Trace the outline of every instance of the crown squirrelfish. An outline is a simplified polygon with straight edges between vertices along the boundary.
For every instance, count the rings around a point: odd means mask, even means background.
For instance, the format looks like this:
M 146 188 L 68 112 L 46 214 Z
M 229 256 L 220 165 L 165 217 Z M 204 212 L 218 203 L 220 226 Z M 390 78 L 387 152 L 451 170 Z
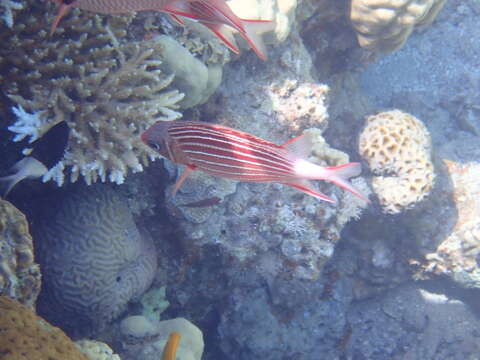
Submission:
M 93 12 L 108 14 L 114 14 L 125 13 L 148 10 L 159 11 L 170 14 L 178 23 L 183 24 L 183 20 L 179 17 L 186 17 L 197 21 L 207 27 L 235 53 L 239 53 L 232 34 L 232 30 L 237 31 L 248 43 L 261 59 L 266 60 L 266 50 L 259 34 L 273 29 L 274 25 L 273 21 L 261 20 L 253 20 L 241 19 L 236 16 L 228 5 L 225 0 L 51 0 L 59 3 L 59 8 L 57 16 L 52 26 L 50 34 L 53 34 L 61 19 L 71 7 L 74 7 Z
M 200 122 L 178 121 L 159 121 L 146 130 L 141 136 L 143 142 L 164 157 L 178 164 L 186 165 L 185 170 L 173 188 L 173 196 L 191 172 L 196 170 L 200 170 L 210 174 L 239 181 L 256 182 L 274 182 L 291 186 L 319 199 L 335 203 L 335 200 L 315 190 L 309 180 L 324 180 L 332 182 L 368 202 L 370 201 L 355 189 L 347 179 L 361 174 L 361 167 L 359 163 L 349 163 L 333 167 L 323 167 L 306 160 L 311 150 L 311 137 L 306 134 L 292 139 L 283 145 L 278 145 L 250 134 L 223 126 Z

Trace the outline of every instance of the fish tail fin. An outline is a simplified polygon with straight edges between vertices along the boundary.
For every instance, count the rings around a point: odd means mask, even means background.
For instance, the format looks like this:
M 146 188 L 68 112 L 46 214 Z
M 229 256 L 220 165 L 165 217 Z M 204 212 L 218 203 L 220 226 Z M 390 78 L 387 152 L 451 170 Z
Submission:
M 11 175 L 0 177 L 0 195 L 4 198 L 6 197 L 16 184 L 27 178 L 38 178 L 44 175 L 48 170 L 41 162 L 37 160 L 32 157 L 27 156 L 22 159 L 13 165 L 10 170 Z
M 26 177 L 20 173 L 16 173 L 11 175 L 0 177 L 0 195 L 2 198 L 6 198 L 15 185 L 21 181 Z
M 57 15 L 51 27 L 49 34 L 49 36 L 52 36 L 61 20 L 66 14 L 71 7 L 71 4 L 68 5 L 62 2 L 61 2 L 59 6 Z
M 258 57 L 265 61 L 267 60 L 267 50 L 262 38 L 262 34 L 266 32 L 272 31 L 275 27 L 275 22 L 268 20 L 253 20 L 241 19 L 242 24 L 245 32 L 240 32 L 240 34 L 247 42 L 253 50 L 254 50 Z
M 357 176 L 361 173 L 361 164 L 357 162 L 350 162 L 352 163 L 343 164 L 338 166 L 326 168 L 327 175 L 325 179 L 332 182 L 338 186 L 350 192 L 361 199 L 370 204 L 370 200 L 358 191 L 348 180 L 349 178 Z

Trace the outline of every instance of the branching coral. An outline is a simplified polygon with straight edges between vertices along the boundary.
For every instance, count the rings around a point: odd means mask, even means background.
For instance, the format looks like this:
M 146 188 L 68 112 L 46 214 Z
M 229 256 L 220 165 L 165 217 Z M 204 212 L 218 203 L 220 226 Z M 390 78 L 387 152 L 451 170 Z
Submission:
M 66 167 L 70 169 L 70 181 L 75 182 L 81 174 L 88 183 L 108 180 L 121 184 L 128 171 L 142 171 L 143 167 L 154 155 L 138 140 L 138 134 L 157 120 L 172 120 L 181 116 L 175 110 L 183 95 L 170 86 L 175 75 L 167 75 L 160 69 L 163 48 L 153 40 L 141 42 L 126 41 L 126 29 L 131 19 L 127 16 L 104 17 L 73 11 L 62 23 L 53 37 L 49 37 L 45 28 L 51 19 L 33 4 L 29 4 L 30 13 L 21 13 L 21 21 L 9 31 L 1 32 L 0 39 L 4 44 L 0 50 L 0 66 L 3 70 L 0 74 L 3 90 L 29 113 L 40 111 L 41 126 L 49 126 L 63 120 L 67 122 L 71 129 L 69 144 L 64 160 L 44 177 L 45 181 L 52 178 L 61 185 L 64 181 L 63 172 Z
M 0 0 L 0 16 L 8 27 L 12 28 L 14 21 L 14 11 L 23 9 L 24 5 L 23 3 L 15 1 L 9 0 Z

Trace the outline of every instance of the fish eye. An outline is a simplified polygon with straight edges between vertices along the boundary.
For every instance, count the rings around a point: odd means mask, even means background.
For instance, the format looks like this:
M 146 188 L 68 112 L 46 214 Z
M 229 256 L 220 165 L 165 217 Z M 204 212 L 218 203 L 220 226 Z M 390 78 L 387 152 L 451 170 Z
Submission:
M 153 142 L 149 142 L 148 145 L 151 148 L 157 151 L 160 151 L 161 149 L 160 145 L 157 143 Z

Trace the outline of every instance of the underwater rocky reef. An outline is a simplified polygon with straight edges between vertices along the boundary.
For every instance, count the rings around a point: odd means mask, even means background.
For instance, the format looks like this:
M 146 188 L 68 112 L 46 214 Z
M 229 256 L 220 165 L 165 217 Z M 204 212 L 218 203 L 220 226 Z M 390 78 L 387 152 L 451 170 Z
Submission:
M 266 43 L 266 61 L 261 58 L 236 23 L 222 25 L 237 33 L 232 47 L 199 22 L 186 18 L 175 19 L 163 11 L 140 11 L 134 14 L 103 14 L 72 7 L 49 35 L 59 7 L 54 1 L 0 0 L 0 152 L 0 191 L 15 178 L 13 189 L 0 201 L 0 325 L 8 335 L 0 338 L 0 352 L 17 358 L 27 351 L 31 359 L 71 359 L 174 360 L 390 359 L 473 360 L 480 354 L 479 288 L 480 264 L 480 71 L 479 2 L 475 0 L 269 0 L 191 1 L 197 6 L 222 3 L 241 19 L 272 21 L 266 31 L 255 34 Z M 339 167 L 350 162 L 361 162 L 362 172 L 350 181 L 369 203 L 329 181 L 312 181 L 316 190 L 335 203 L 324 202 L 286 181 L 268 183 L 237 181 L 194 170 L 177 190 L 185 166 L 179 166 L 178 148 L 168 147 L 165 159 L 141 135 L 158 121 L 190 121 L 236 129 L 288 148 L 300 136 L 310 139 L 307 162 L 323 167 Z M 61 122 L 67 124 L 68 132 L 55 132 Z M 39 158 L 40 146 L 48 148 Z

